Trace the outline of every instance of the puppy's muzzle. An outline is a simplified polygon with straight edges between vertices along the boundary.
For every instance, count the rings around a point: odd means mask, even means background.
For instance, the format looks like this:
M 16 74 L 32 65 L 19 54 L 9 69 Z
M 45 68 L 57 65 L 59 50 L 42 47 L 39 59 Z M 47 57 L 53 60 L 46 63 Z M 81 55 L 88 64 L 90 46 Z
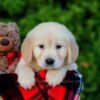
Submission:
M 53 61 L 55 60 L 51 58 L 47 58 L 45 61 L 46 64 L 49 65 L 53 65 L 55 61 Z

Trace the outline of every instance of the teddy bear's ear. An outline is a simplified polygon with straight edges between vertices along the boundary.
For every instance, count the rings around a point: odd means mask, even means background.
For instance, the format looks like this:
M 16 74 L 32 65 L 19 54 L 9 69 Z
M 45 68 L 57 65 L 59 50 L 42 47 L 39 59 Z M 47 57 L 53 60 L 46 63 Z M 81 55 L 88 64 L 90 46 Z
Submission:
M 10 22 L 6 25 L 8 26 L 8 30 L 11 31 L 16 31 L 14 32 L 19 33 L 19 29 L 16 23 L 12 22 Z
M 0 22 L 0 27 L 3 27 L 7 25 L 3 22 Z
M 30 63 L 32 60 L 32 44 L 31 46 L 32 42 L 31 44 L 31 39 L 27 37 L 26 37 L 23 43 L 22 44 L 21 50 L 23 59 L 28 63 Z

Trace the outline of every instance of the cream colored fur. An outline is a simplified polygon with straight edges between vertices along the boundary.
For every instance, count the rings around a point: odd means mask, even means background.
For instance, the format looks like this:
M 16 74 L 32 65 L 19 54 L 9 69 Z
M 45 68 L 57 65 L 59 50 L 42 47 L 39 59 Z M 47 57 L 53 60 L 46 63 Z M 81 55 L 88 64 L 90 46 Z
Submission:
M 78 46 L 73 35 L 72 34 L 64 25 L 54 22 L 46 22 L 38 25 L 29 32 L 26 37 L 23 43 L 22 42 L 22 47 L 21 49 L 22 53 L 22 57 L 19 63 L 15 72 L 17 73 L 18 77 L 18 81 L 22 87 L 26 88 L 30 88 L 29 89 L 35 84 L 35 80 L 34 75 L 35 77 L 34 71 L 38 71 L 42 69 L 43 69 L 47 70 L 46 79 L 49 85 L 54 86 L 61 83 L 64 78 L 67 71 L 70 70 L 77 70 L 77 66 L 75 63 L 76 60 L 78 56 Z M 55 61 L 53 65 L 51 66 L 46 65 L 45 63 L 45 59 L 47 58 L 50 57 L 54 59 Z M 60 45 L 61 47 L 59 50 L 57 47 L 57 45 Z M 40 45 L 43 45 L 44 47 L 45 48 L 40 48 Z

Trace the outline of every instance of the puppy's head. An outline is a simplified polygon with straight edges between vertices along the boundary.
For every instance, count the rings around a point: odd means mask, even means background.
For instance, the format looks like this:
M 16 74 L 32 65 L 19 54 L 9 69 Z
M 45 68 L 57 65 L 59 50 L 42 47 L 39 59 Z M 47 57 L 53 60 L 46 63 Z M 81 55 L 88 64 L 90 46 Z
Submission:
M 28 33 L 22 45 L 22 56 L 26 62 L 27 63 L 33 63 L 33 65 L 36 64 L 41 68 L 46 69 L 54 69 L 69 65 L 76 61 L 78 54 L 78 47 L 74 38 L 71 32 L 63 25 L 58 23 L 52 22 L 45 22 L 47 23 L 42 23 L 37 26 L 32 30 Z

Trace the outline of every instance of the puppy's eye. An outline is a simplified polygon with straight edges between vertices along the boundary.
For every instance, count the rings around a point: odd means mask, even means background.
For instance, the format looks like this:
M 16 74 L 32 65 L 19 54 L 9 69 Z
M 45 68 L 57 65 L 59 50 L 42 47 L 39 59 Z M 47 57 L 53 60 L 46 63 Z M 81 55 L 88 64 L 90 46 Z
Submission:
M 61 49 L 62 46 L 60 45 L 56 45 L 57 50 L 58 49 Z
M 43 49 L 44 47 L 44 45 L 39 45 L 39 48 Z

